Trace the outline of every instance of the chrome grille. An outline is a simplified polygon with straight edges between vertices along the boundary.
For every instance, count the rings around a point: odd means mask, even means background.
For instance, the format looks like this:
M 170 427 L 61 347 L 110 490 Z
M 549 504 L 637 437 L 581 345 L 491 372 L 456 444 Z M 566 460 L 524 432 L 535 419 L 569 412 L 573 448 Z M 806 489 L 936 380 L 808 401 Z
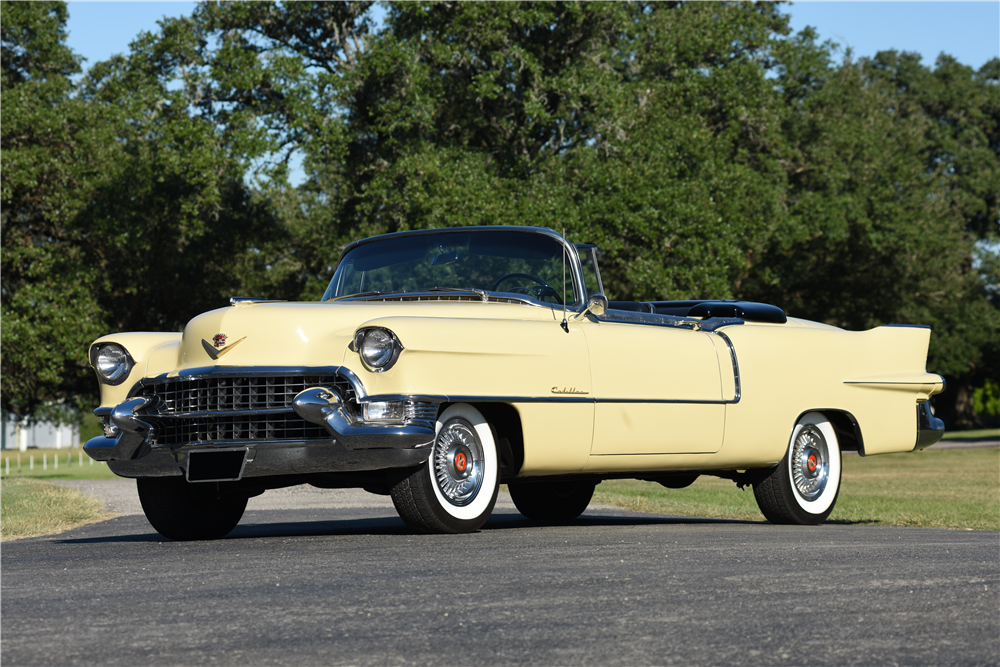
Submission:
M 235 375 L 213 374 L 195 377 L 170 378 L 147 381 L 132 395 L 158 399 L 156 413 L 145 415 L 157 424 L 157 432 L 152 442 L 153 446 L 176 446 L 197 443 L 325 440 L 331 437 L 322 426 L 303 420 L 290 407 L 296 394 L 312 386 L 334 387 L 344 399 L 345 408 L 357 413 L 356 394 L 351 384 L 335 373 L 297 373 L 282 374 L 261 373 Z
M 228 416 L 174 419 L 164 420 L 160 430 L 155 437 L 154 444 L 168 446 L 199 442 L 245 441 L 267 441 L 328 439 L 330 437 L 322 426 L 305 421 L 293 413 L 282 412 L 263 416 Z
M 271 409 L 290 409 L 292 400 L 298 393 L 312 386 L 331 386 L 339 391 L 347 404 L 356 404 L 355 392 L 349 383 L 335 374 L 316 375 L 251 375 L 229 376 L 214 375 L 191 378 L 173 378 L 153 381 L 144 385 L 136 395 L 144 397 L 157 397 L 161 400 L 160 414 L 178 416 L 187 414 L 238 411 L 255 411 Z

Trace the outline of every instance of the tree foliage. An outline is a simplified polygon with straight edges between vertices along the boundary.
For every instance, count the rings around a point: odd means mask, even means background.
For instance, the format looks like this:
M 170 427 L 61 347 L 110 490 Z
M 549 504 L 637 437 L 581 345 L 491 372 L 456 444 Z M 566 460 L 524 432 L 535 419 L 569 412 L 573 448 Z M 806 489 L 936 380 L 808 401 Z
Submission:
M 1000 236 L 1000 59 L 975 70 L 944 55 L 929 69 L 915 55 L 888 51 L 869 59 L 837 61 L 811 30 L 790 34 L 782 7 L 773 3 L 492 3 L 414 2 L 388 4 L 383 23 L 373 20 L 372 2 L 201 3 L 191 17 L 163 20 L 159 31 L 138 36 L 128 55 L 94 65 L 77 87 L 69 81 L 79 64 L 64 45 L 65 4 L 3 3 L 3 222 L 4 408 L 30 413 L 46 401 L 83 395 L 86 341 L 107 329 L 176 329 L 192 314 L 240 291 L 287 298 L 318 298 L 344 244 L 363 235 L 423 227 L 506 224 L 545 225 L 601 246 L 605 285 L 612 298 L 742 297 L 772 301 L 795 315 L 858 330 L 890 322 L 933 325 L 930 369 L 949 375 L 951 421 L 970 420 L 973 388 L 1000 374 L 997 240 Z M 295 188 L 286 179 L 299 159 L 307 178 Z
M 96 65 L 79 86 L 68 77 L 79 70 L 77 60 L 64 45 L 66 10 L 62 3 L 3 3 L 3 29 L 2 224 L 3 410 L 25 417 L 79 404 L 92 404 L 95 387 L 85 354 L 90 342 L 102 334 L 123 330 L 177 330 L 198 311 L 223 305 L 226 296 L 241 291 L 244 276 L 260 274 L 259 248 L 280 235 L 271 217 L 243 184 L 241 162 L 230 154 L 212 122 L 191 113 L 184 91 L 171 91 L 155 65 L 135 54 Z

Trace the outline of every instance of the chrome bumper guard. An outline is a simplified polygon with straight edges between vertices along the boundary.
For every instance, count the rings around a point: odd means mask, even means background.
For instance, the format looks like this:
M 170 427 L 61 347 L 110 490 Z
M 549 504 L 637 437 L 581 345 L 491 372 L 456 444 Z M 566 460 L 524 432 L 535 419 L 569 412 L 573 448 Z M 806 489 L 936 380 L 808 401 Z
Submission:
M 380 425 L 356 424 L 345 408 L 341 397 L 335 390 L 324 387 L 312 387 L 301 392 L 293 399 L 292 406 L 296 414 L 309 422 L 323 426 L 330 436 L 351 450 L 361 449 L 408 448 L 427 446 L 433 443 L 435 432 L 434 425 Z
M 916 443 L 913 451 L 917 451 L 922 450 L 938 442 L 943 437 L 945 430 L 945 426 L 943 421 L 933 416 L 928 400 L 917 404 L 917 434 Z

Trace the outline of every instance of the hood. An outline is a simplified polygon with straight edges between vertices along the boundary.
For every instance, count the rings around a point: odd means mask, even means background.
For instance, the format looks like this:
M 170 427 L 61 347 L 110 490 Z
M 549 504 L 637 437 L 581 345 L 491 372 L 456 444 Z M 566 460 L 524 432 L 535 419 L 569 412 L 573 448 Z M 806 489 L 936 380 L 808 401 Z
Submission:
M 552 309 L 494 303 L 482 304 L 477 301 L 411 302 L 242 302 L 230 307 L 204 313 L 190 321 L 183 332 L 176 371 L 211 366 L 251 366 L 314 367 L 343 365 L 355 332 L 367 323 L 389 317 L 418 318 L 432 317 L 490 319 L 553 319 Z
M 215 366 L 325 366 L 341 364 L 354 333 L 360 323 L 373 316 L 370 307 L 320 303 L 250 302 L 205 313 L 191 320 L 185 328 L 181 342 L 177 370 Z

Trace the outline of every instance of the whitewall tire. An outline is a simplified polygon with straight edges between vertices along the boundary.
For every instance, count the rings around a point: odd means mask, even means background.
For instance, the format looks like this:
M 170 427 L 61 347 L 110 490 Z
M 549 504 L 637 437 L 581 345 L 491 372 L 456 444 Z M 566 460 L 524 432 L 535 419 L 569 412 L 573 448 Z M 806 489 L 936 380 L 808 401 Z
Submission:
M 831 514 L 838 496 L 841 478 L 841 454 L 836 433 L 829 421 L 820 412 L 811 412 L 802 416 L 793 429 L 785 456 L 766 478 L 753 485 L 755 497 L 764 516 L 772 523 L 814 525 L 822 522 Z
M 401 472 L 392 484 L 391 497 L 400 516 L 415 531 L 428 533 L 458 533 L 476 531 L 487 521 L 496 502 L 499 486 L 498 461 L 495 439 L 491 427 L 479 411 L 467 404 L 456 404 L 449 407 L 437 418 L 435 443 L 428 461 L 419 467 Z

